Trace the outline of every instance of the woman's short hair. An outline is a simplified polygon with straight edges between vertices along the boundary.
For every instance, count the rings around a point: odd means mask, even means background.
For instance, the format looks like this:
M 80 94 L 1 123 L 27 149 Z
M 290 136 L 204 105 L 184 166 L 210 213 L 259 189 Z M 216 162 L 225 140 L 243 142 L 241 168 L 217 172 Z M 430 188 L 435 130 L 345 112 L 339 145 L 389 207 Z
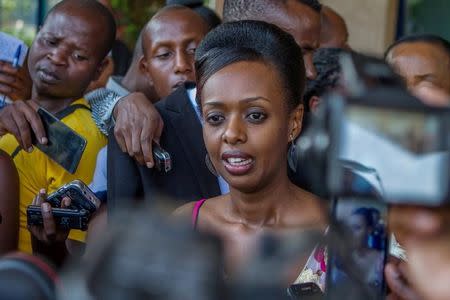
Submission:
M 284 97 L 287 103 L 287 107 L 291 110 L 298 106 L 302 101 L 305 84 L 305 69 L 301 50 L 291 35 L 285 32 L 276 26 L 262 21 L 245 20 L 240 21 L 224 23 L 209 33 L 203 40 L 196 51 L 195 60 L 197 83 L 197 100 L 201 101 L 201 92 L 206 82 L 212 75 L 231 64 L 244 61 L 259 61 L 270 64 L 276 69 L 285 92 Z

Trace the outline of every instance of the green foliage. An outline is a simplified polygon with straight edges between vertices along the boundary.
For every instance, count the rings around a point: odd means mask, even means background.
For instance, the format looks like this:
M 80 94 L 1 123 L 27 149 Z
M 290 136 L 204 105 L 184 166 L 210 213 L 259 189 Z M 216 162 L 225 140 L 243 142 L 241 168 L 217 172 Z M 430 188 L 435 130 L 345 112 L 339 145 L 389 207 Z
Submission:
M 1 31 L 9 34 L 18 38 L 22 40 L 29 46 L 31 46 L 33 40 L 36 34 L 35 26 L 34 25 L 32 26 L 28 25 L 23 27 L 23 29 L 19 30 L 17 28 L 9 26 L 10 27 L 2 27 Z
M 35 25 L 35 21 L 37 4 L 37 0 L 0 0 L 0 30 L 24 40 L 29 46 L 34 38 L 36 32 Z
M 160 8 L 165 4 L 165 0 L 111 0 L 112 5 L 117 14 L 119 22 L 119 34 L 126 43 L 132 49 L 141 29 L 156 12 Z

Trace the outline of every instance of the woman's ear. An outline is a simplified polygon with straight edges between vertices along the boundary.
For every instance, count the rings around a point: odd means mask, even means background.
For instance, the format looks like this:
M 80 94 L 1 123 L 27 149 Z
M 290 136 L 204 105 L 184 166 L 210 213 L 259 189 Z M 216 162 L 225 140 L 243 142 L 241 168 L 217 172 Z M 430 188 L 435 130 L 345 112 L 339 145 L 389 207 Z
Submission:
M 289 126 L 289 133 L 288 131 L 289 137 L 289 141 L 298 137 L 302 129 L 302 124 L 304 112 L 304 108 L 303 104 L 299 104 L 291 113 L 290 115 Z
M 148 70 L 148 64 L 144 56 L 145 55 L 142 55 L 139 60 L 139 69 L 141 73 L 145 76 L 150 86 L 154 86 L 152 78 Z

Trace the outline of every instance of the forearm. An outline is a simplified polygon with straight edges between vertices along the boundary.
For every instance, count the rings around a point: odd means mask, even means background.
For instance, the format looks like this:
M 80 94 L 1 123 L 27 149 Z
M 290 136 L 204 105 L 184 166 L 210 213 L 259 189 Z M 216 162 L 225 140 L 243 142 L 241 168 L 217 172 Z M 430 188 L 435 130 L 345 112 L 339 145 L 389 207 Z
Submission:
M 108 210 L 109 212 L 116 211 L 118 207 L 125 204 L 128 200 L 143 197 L 142 184 L 137 165 L 133 158 L 126 153 L 121 152 L 113 133 L 111 131 L 108 139 L 107 170 L 107 192 Z
M 53 263 L 59 268 L 62 266 L 66 259 L 69 255 L 66 244 L 66 241 L 57 241 L 49 243 L 44 242 L 40 241 L 32 236 L 31 239 L 32 243 L 33 253 L 44 257 Z

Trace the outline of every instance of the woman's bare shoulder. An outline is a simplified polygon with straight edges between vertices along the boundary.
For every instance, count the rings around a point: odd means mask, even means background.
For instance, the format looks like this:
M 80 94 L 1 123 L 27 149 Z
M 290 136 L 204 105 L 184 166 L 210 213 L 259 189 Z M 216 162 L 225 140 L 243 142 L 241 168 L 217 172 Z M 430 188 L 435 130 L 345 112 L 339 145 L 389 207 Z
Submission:
M 199 212 L 199 223 L 210 223 L 211 220 L 215 220 L 218 216 L 218 211 L 220 211 L 226 199 L 227 195 L 221 195 L 216 197 L 207 199 L 204 202 Z M 198 201 L 194 201 L 183 205 L 175 210 L 172 214 L 173 219 L 188 221 L 192 220 L 192 215 L 194 211 L 195 206 Z
M 181 206 L 174 210 L 171 215 L 175 219 L 187 219 L 191 216 L 196 203 L 195 201 L 192 201 Z

